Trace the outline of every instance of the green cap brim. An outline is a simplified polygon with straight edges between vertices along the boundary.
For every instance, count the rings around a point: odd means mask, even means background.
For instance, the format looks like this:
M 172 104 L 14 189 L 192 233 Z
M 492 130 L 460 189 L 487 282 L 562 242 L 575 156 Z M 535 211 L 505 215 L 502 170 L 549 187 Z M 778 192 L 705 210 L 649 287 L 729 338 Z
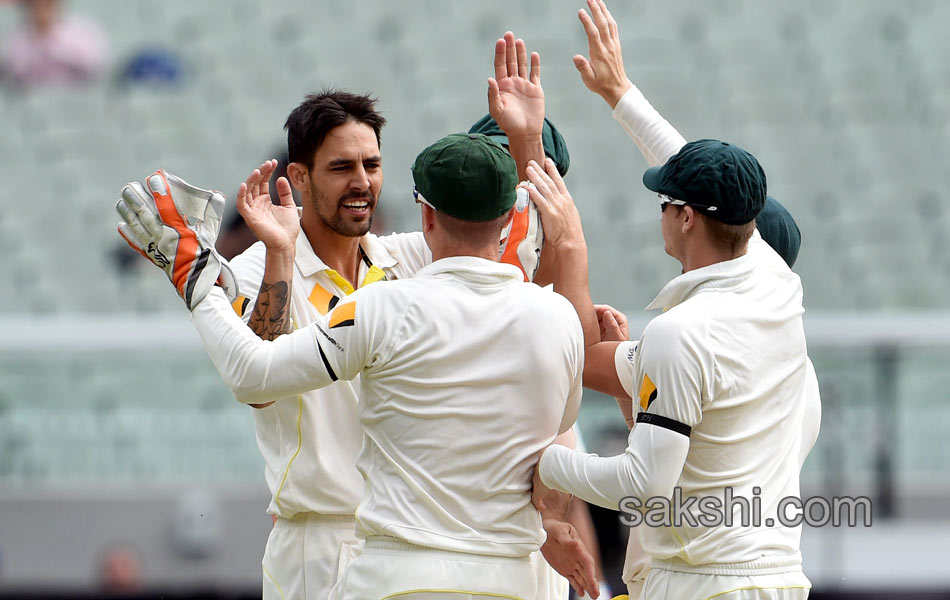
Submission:
M 487 137 L 506 147 L 509 146 L 509 138 L 505 135 L 492 135 L 488 134 Z
M 655 192 L 660 192 L 659 187 L 660 172 L 662 168 L 661 166 L 656 166 L 648 169 L 643 173 L 642 181 L 646 188 Z

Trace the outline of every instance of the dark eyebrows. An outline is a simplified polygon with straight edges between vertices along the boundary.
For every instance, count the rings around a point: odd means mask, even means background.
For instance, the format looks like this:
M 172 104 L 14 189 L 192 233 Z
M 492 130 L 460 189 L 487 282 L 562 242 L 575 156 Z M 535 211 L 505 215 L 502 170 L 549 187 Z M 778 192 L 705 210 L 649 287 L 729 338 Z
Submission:
M 355 161 L 345 158 L 339 158 L 329 160 L 328 167 L 331 168 L 342 166 L 348 166 L 352 165 Z M 381 163 L 381 155 L 375 155 L 364 159 L 363 163 L 374 163 L 378 164 Z

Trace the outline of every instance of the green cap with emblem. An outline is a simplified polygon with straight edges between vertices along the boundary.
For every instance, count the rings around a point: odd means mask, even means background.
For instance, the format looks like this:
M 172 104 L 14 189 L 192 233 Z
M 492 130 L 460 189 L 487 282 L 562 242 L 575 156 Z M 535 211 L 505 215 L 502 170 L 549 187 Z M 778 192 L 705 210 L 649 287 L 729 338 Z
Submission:
M 566 143 L 563 137 L 551 121 L 545 118 L 543 123 L 542 134 L 542 139 L 545 155 L 554 161 L 558 171 L 562 177 L 567 174 L 570 164 L 570 157 Z M 487 114 L 469 128 L 469 133 L 480 133 L 490 137 L 505 146 L 509 145 L 508 137 L 490 114 Z
M 474 133 L 457 133 L 445 137 L 426 148 L 417 156 L 411 169 L 416 189 L 426 203 L 450 216 L 466 221 L 481 222 L 492 220 L 505 214 L 515 203 L 518 178 L 515 162 L 505 148 L 485 135 Z
M 727 224 L 745 224 L 755 219 L 765 204 L 767 186 L 765 173 L 758 161 L 751 154 L 737 146 L 717 140 L 703 139 L 686 144 L 662 166 L 649 168 L 643 175 L 643 183 L 649 189 L 695 207 L 707 217 Z

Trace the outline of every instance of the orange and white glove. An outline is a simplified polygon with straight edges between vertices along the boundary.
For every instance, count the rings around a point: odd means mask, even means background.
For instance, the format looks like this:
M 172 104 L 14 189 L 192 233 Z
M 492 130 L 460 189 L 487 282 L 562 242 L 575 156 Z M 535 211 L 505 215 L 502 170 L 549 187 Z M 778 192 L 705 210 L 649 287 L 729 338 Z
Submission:
M 220 284 L 231 302 L 238 294 L 236 279 L 226 260 L 215 250 L 214 246 L 222 220 L 225 198 L 221 193 L 198 188 L 163 170 L 158 170 L 147 178 L 144 187 L 138 182 L 131 182 L 123 187 L 116 209 L 123 220 L 119 223 L 118 232 L 130 246 L 164 271 L 189 309 L 193 309 L 207 294 L 215 284 Z
M 544 238 L 540 215 L 533 201 L 530 200 L 527 187 L 534 185 L 527 182 L 521 182 L 517 188 L 516 211 L 511 222 L 502 231 L 500 243 L 499 258 L 500 262 L 511 264 L 519 268 L 524 275 L 526 281 L 532 281 L 538 269 Z

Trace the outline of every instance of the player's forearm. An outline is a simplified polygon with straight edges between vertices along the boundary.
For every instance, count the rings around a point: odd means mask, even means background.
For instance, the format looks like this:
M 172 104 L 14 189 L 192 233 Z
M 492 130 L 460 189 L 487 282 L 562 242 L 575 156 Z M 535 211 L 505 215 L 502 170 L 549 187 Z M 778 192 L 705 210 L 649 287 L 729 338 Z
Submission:
M 589 347 L 600 341 L 600 331 L 589 288 L 588 259 L 586 243 L 582 240 L 571 245 L 563 244 L 556 249 L 556 260 L 554 268 L 554 290 L 568 299 L 574 307 L 579 317 L 584 334 L 585 347 Z
M 261 285 L 248 325 L 257 336 L 264 340 L 275 340 L 278 336 L 288 333 L 292 330 L 290 307 L 293 276 L 294 252 L 280 252 L 268 250 L 265 257 L 265 270 Z
M 546 490 L 540 502 L 541 506 L 538 507 L 543 521 L 551 519 L 559 521 L 566 521 L 567 517 L 573 498 L 572 494 L 556 490 Z M 554 439 L 553 443 L 573 450 L 576 446 L 576 437 L 572 427 Z
M 632 86 L 623 96 L 614 108 L 613 115 L 636 144 L 650 166 L 662 165 L 686 143 L 685 139 L 649 102 L 636 86 Z
M 584 387 L 609 395 L 616 397 L 628 395 L 621 383 L 615 366 L 614 357 L 617 347 L 622 343 L 615 341 L 597 342 L 586 349 L 583 377 Z
M 644 504 L 651 497 L 670 497 L 685 462 L 689 447 L 689 438 L 683 435 L 661 427 L 644 424 L 630 432 L 628 449 L 624 454 L 606 458 L 570 450 L 561 446 L 551 446 L 543 453 L 539 466 L 539 476 L 544 485 L 550 488 L 571 493 L 589 503 L 616 510 L 624 498 L 636 497 Z
M 248 404 L 263 404 L 326 386 L 333 382 L 335 376 L 328 372 L 319 354 L 320 350 L 310 328 L 284 335 L 272 342 L 259 339 L 232 310 L 222 290 L 216 286 L 192 311 L 192 319 L 207 352 L 226 385 L 231 389 L 238 401 Z
M 514 160 L 518 171 L 519 181 L 528 181 L 526 170 L 529 160 L 533 160 L 540 165 L 544 164 L 545 156 L 541 132 L 536 135 L 516 136 L 509 136 L 509 152 Z

